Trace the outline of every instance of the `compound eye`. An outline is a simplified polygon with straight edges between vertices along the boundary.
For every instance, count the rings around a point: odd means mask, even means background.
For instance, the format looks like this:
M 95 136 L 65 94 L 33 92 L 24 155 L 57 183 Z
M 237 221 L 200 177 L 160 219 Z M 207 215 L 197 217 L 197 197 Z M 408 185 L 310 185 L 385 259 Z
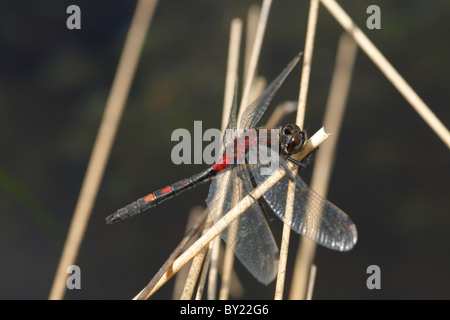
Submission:
M 301 150 L 303 146 L 305 141 L 305 137 L 303 132 L 298 132 L 298 133 L 293 135 L 293 137 L 291 141 L 291 154 L 293 154 L 297 153 Z
M 299 133 L 303 142 L 306 140 L 306 136 L 304 131 L 300 131 Z
M 283 132 L 285 135 L 289 135 L 292 134 L 292 127 L 290 125 L 286 125 L 288 126 L 285 126 Z

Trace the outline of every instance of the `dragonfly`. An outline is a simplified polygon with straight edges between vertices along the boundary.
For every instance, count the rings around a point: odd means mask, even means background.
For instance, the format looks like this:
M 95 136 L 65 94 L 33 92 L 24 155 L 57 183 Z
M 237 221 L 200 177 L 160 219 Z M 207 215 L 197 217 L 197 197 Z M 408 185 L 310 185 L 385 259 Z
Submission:
M 339 251 L 350 251 L 357 242 L 357 233 L 355 225 L 346 213 L 311 189 L 298 174 L 293 175 L 287 162 L 291 162 L 301 169 L 308 165 L 311 155 L 300 162 L 291 157 L 299 152 L 307 141 L 307 133 L 294 124 L 288 124 L 280 129 L 265 129 L 256 127 L 279 88 L 300 59 L 300 52 L 269 85 L 261 95 L 245 109 L 238 122 L 236 115 L 236 89 L 235 91 L 227 129 L 236 134 L 224 138 L 224 149 L 215 163 L 202 172 L 153 192 L 137 200 L 118 210 L 105 219 L 108 225 L 134 216 L 204 182 L 211 181 L 209 192 L 206 202 L 209 210 L 209 214 L 213 221 L 218 221 L 247 195 L 267 178 L 268 172 L 263 172 L 274 160 L 278 167 L 286 171 L 285 175 L 259 199 L 255 199 L 252 205 L 226 229 L 221 233 L 222 237 L 248 271 L 261 283 L 268 284 L 276 278 L 279 256 L 279 250 L 268 224 L 266 216 L 267 211 L 271 211 L 283 221 L 286 209 L 287 191 L 290 180 L 295 183 L 294 202 L 290 228 L 297 233 L 306 237 L 327 248 Z M 257 161 L 250 161 L 250 150 L 257 150 Z M 315 224 L 308 223 L 308 217 L 314 217 Z

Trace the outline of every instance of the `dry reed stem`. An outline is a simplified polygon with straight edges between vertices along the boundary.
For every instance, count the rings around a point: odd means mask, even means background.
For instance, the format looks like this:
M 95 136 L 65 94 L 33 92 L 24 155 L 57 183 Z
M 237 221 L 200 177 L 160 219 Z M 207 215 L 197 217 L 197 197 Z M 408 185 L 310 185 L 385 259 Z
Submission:
M 207 262 L 205 259 L 209 252 L 209 247 L 205 246 L 194 258 L 191 265 L 188 275 L 187 279 L 186 279 L 183 291 L 181 295 L 180 300 L 191 300 L 200 271 L 202 270 L 202 265 L 206 262 L 204 268 L 207 268 Z M 212 222 L 208 218 L 204 226 L 202 234 L 204 234 L 210 227 Z
M 221 282 L 221 285 L 219 293 L 219 300 L 226 300 L 229 298 L 230 288 L 231 281 L 230 281 L 233 269 L 234 261 L 234 257 L 235 257 L 233 249 L 231 248 L 227 245 L 225 249 L 224 259 L 223 266 Z M 236 234 L 236 232 L 229 232 L 232 234 Z M 233 224 L 230 228 L 235 225 L 237 224 Z
M 316 160 L 318 169 L 315 169 L 311 184 L 315 186 L 314 190 L 326 198 L 328 188 L 328 184 L 331 174 L 331 170 L 333 166 L 337 144 L 347 101 L 350 89 L 354 64 L 356 60 L 357 50 L 356 44 L 352 38 L 347 33 L 343 33 L 339 40 L 337 51 L 336 63 L 331 82 L 325 115 L 324 116 L 324 125 L 331 134 L 327 145 L 321 148 L 316 157 Z
M 250 100 L 261 88 L 261 81 L 257 81 L 256 74 L 256 70 L 260 54 L 262 44 L 262 40 L 265 32 L 271 1 L 264 1 L 261 11 L 258 6 L 253 6 L 249 9 L 247 27 L 247 33 L 245 53 L 244 87 L 244 91 L 240 105 L 238 120 L 238 125 L 240 122 L 240 117 L 245 110 Z M 219 294 L 219 299 L 224 300 L 228 299 L 230 290 L 230 280 L 234 262 L 234 248 L 230 245 L 235 243 L 233 237 L 237 236 L 236 230 L 238 227 L 239 219 L 229 227 L 231 238 L 228 239 L 225 251 L 224 264 L 223 268 L 221 286 Z M 233 188 L 241 188 L 238 185 Z
M 304 57 L 302 71 L 302 75 L 300 85 L 297 114 L 296 123 L 300 128 L 304 128 L 304 120 L 309 83 L 314 44 L 314 40 L 317 22 L 318 10 L 318 0 L 311 0 L 306 34 L 305 47 Z
M 148 298 L 153 290 L 155 286 L 161 278 L 171 267 L 173 263 L 180 254 L 189 243 L 197 234 L 205 223 L 208 216 L 208 211 L 204 209 L 202 216 L 197 219 L 195 223 L 189 231 L 185 235 L 178 245 L 161 267 L 152 279 L 142 291 L 132 299 L 135 300 L 144 300 Z
M 247 79 L 248 76 L 249 66 L 251 58 L 253 45 L 255 41 L 256 33 L 261 10 L 260 4 L 254 4 L 249 7 L 249 9 L 247 14 L 246 33 L 245 43 L 244 62 L 243 75 L 243 79 Z
M 345 33 L 340 38 L 338 45 L 336 60 L 324 120 L 324 126 L 332 133 L 327 144 L 322 147 L 317 153 L 312 177 L 311 186 L 316 192 L 326 198 L 329 180 L 335 156 L 335 150 L 350 87 L 354 62 L 356 58 L 357 47 L 352 38 Z M 297 252 L 296 262 L 293 275 L 293 281 L 296 285 L 291 287 L 289 300 L 305 299 L 307 295 L 309 277 L 310 270 L 315 256 L 316 243 L 304 237 L 303 237 Z
M 149 292 L 146 291 L 144 296 L 144 290 L 140 292 L 140 297 L 147 298 L 155 292 L 185 265 L 189 261 L 194 257 L 217 236 L 231 223 L 239 217 L 243 213 L 258 199 L 281 179 L 285 175 L 285 171 L 280 167 L 274 174 L 269 177 L 249 194 L 240 201 L 238 205 L 234 207 L 224 216 L 218 221 L 199 239 L 174 261 L 172 265 L 160 279 L 155 287 Z M 323 142 L 328 136 L 322 127 L 319 131 L 315 133 L 298 155 L 297 160 L 301 160 Z M 292 169 L 295 166 L 288 163 L 288 164 Z
M 307 291 L 306 300 L 312 300 L 312 296 L 314 288 L 315 280 L 317 272 L 317 268 L 315 264 L 312 264 L 310 270 L 310 274 L 308 283 L 308 287 Z
M 285 279 L 287 263 L 290 235 L 291 230 L 290 225 L 291 224 L 294 206 L 294 197 L 296 186 L 296 182 L 289 181 L 287 193 L 286 204 L 285 218 L 283 226 L 280 251 L 280 257 L 277 274 L 275 291 L 274 300 L 282 300 L 283 298 Z M 299 169 L 294 168 L 291 175 L 296 176 Z
M 223 266 L 221 282 L 221 286 L 219 294 L 219 300 L 227 300 L 229 296 L 230 288 L 230 281 L 234 263 L 234 246 L 236 238 L 238 235 L 237 228 L 238 230 L 239 219 L 238 219 L 228 227 L 228 237 L 226 245 Z M 243 188 L 241 180 L 238 180 L 228 188 L 232 188 L 232 192 L 235 193 Z M 232 206 L 238 205 L 234 201 L 238 198 L 233 194 L 232 200 L 233 198 Z
M 250 104 L 251 103 L 259 97 L 267 87 L 267 81 L 265 77 L 261 76 L 257 76 L 254 80 L 252 86 L 249 97 Z
M 299 98 L 297 111 L 296 124 L 301 128 L 303 128 L 309 82 L 312 59 L 313 56 L 314 40 L 316 29 L 319 3 L 318 0 L 311 0 L 306 34 L 304 60 L 303 61 L 302 75 L 300 85 Z M 286 206 L 285 218 L 283 228 L 280 252 L 280 259 L 278 269 L 274 300 L 282 300 L 284 289 L 286 266 L 287 266 L 288 252 L 292 218 L 294 206 L 294 196 L 296 185 L 294 181 L 289 181 Z M 293 171 L 293 175 L 297 175 L 297 168 Z
M 244 292 L 244 289 L 233 267 L 233 265 L 231 265 L 231 273 L 229 279 L 230 284 L 229 289 L 229 295 L 233 297 L 234 298 L 238 299 L 242 297 Z M 227 246 L 228 245 L 224 242 L 223 242 L 222 250 L 221 260 L 225 259 L 225 255 L 227 254 L 227 250 L 223 248 Z M 222 270 L 226 267 L 226 263 L 222 263 L 222 269 L 220 269 L 221 273 L 225 272 Z M 234 255 L 233 251 L 230 253 Z
M 419 114 L 423 119 L 434 131 L 450 149 L 450 132 L 402 77 L 367 37 L 357 26 L 337 2 L 333 0 L 320 0 L 322 3 L 347 32 L 351 35 L 360 47 L 394 86 L 404 97 Z
M 210 265 L 211 257 L 211 250 L 212 246 L 210 245 L 207 252 L 207 257 L 206 255 L 204 266 L 201 273 L 199 283 L 197 288 L 197 292 L 195 298 L 195 300 L 201 300 L 206 282 L 206 280 L 208 273 L 208 269 Z
M 272 129 L 279 125 L 279 124 L 284 117 L 289 114 L 293 112 L 297 109 L 298 101 L 286 101 L 286 102 L 279 104 L 271 115 L 266 124 L 266 128 Z
M 252 46 L 250 62 L 249 62 L 246 79 L 245 77 L 244 82 L 244 88 L 240 106 L 239 110 L 238 121 L 239 124 L 241 116 L 245 109 L 248 105 L 250 92 L 253 84 L 253 80 L 255 76 L 262 44 L 263 38 L 265 31 L 272 0 L 264 0 L 261 9 L 256 32 L 255 39 Z
M 66 290 L 67 267 L 75 263 L 85 232 L 104 171 L 117 130 L 118 126 L 135 72 L 147 32 L 157 1 L 150 1 L 140 0 L 137 5 L 135 11 L 116 73 L 96 140 L 94 146 L 80 193 L 67 237 L 49 296 L 50 300 L 58 300 L 63 298 Z
M 241 39 L 242 31 L 242 20 L 237 18 L 236 18 L 231 21 L 229 44 L 227 66 L 226 76 L 226 80 L 222 118 L 221 128 L 222 132 L 224 132 L 228 123 L 230 112 L 232 105 L 233 98 L 238 77 L 239 56 Z
M 184 234 L 186 235 L 200 220 L 205 218 L 205 209 L 200 206 L 194 206 L 190 211 L 188 217 Z M 172 299 L 179 299 L 181 296 L 185 285 L 186 279 L 187 281 L 189 271 L 188 268 L 184 268 L 178 272 L 175 280 L 174 287 L 172 294 Z M 190 245 L 195 242 L 198 238 L 200 236 L 198 232 L 189 240 L 185 247 Z
M 220 244 L 221 238 L 220 236 L 213 240 L 211 244 L 212 248 L 211 249 L 211 262 L 209 270 L 207 298 L 209 300 L 213 300 L 216 298 L 217 284 L 218 272 L 220 252 Z
M 242 33 L 242 20 L 236 18 L 231 21 L 228 57 L 226 79 L 226 85 L 224 97 L 224 102 L 222 116 L 222 122 L 221 129 L 224 133 L 228 123 L 233 100 L 235 94 L 239 62 L 239 56 Z M 209 273 L 207 298 L 211 300 L 215 299 L 217 289 L 218 267 L 219 266 L 218 261 L 220 254 L 220 243 L 221 237 L 219 236 L 214 241 L 212 245 L 212 252 L 211 265 Z
M 227 300 L 229 296 L 230 288 L 230 280 L 233 269 L 234 259 L 234 249 L 235 239 L 237 236 L 237 231 L 239 220 L 238 218 L 236 221 L 229 226 L 228 234 L 229 234 L 225 248 L 225 252 L 223 262 L 222 276 L 221 281 L 221 285 L 219 293 L 219 300 Z M 238 180 L 236 185 L 234 184 L 227 187 L 232 188 L 232 192 L 236 192 L 236 190 L 242 188 L 242 181 Z M 232 203 L 232 206 L 236 205 L 236 203 Z
M 191 300 L 194 292 L 195 286 L 203 264 L 205 258 L 208 252 L 208 247 L 205 247 L 195 256 L 192 262 L 187 279 L 186 279 L 183 291 L 180 300 Z

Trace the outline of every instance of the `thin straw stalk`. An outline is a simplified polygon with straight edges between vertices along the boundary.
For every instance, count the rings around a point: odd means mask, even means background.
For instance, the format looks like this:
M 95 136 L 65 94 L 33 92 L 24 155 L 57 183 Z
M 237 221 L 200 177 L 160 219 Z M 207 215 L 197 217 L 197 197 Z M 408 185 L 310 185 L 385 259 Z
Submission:
M 261 9 L 260 4 L 254 4 L 249 7 L 247 15 L 246 28 L 245 48 L 244 57 L 243 79 L 248 79 L 248 72 L 250 69 L 249 67 L 256 35 L 260 15 Z
M 308 287 L 307 291 L 306 300 L 312 300 L 312 296 L 314 288 L 315 280 L 317 272 L 317 266 L 314 264 L 312 264 L 310 270 L 310 274 L 308 283 Z
M 318 11 L 318 0 L 311 0 L 308 21 L 305 44 L 305 50 L 302 71 L 302 76 L 300 84 L 297 115 L 296 120 L 296 124 L 302 129 L 304 125 L 304 118 L 305 114 L 307 97 L 309 85 L 310 76 L 312 60 L 313 56 L 314 40 L 316 30 Z
M 255 76 L 258 63 L 264 35 L 270 10 L 272 0 L 264 0 L 262 5 L 254 42 L 253 41 L 252 51 L 246 77 L 244 80 L 244 88 L 240 106 L 239 111 L 238 119 L 238 123 L 240 122 L 240 118 L 242 114 L 247 106 L 249 102 L 249 98 L 253 83 L 253 80 Z
M 211 256 L 211 245 L 210 247 L 207 251 L 207 257 L 206 255 L 204 266 L 201 273 L 199 283 L 197 288 L 197 292 L 195 298 L 195 300 L 201 300 L 204 289 L 206 283 L 206 279 L 208 274 L 208 270 L 210 266 Z
M 144 300 L 148 298 L 150 292 L 155 292 L 154 288 L 163 275 L 169 270 L 173 263 L 185 248 L 188 244 L 197 234 L 201 229 L 206 221 L 209 213 L 205 210 L 202 215 L 185 235 L 178 245 L 158 271 L 153 278 L 141 292 L 132 299 L 135 300 Z
M 222 124 L 221 129 L 224 133 L 228 122 L 236 88 L 239 60 L 239 56 L 242 33 L 242 20 L 236 18 L 232 20 L 230 31 L 228 58 L 226 80 L 226 84 L 222 117 Z M 207 298 L 211 300 L 215 299 L 217 290 L 218 268 L 219 264 L 218 261 L 220 254 L 220 243 L 221 237 L 219 236 L 214 241 L 212 245 L 212 250 L 211 265 L 209 273 Z
M 314 39 L 316 30 L 318 11 L 318 0 L 311 0 L 306 36 L 305 49 L 300 87 L 298 107 L 297 111 L 296 124 L 301 128 L 303 128 L 309 82 L 312 58 L 313 57 Z M 285 216 L 283 228 L 280 252 L 280 260 L 278 270 L 275 292 L 275 300 L 279 300 L 283 299 L 284 286 L 290 236 L 290 228 L 294 206 L 294 196 L 296 185 L 294 181 L 289 181 Z M 297 175 L 297 168 L 293 171 L 293 175 Z
M 190 211 L 188 217 L 184 234 L 187 235 L 194 226 L 198 224 L 202 219 L 204 222 L 207 214 L 204 208 L 200 206 L 194 206 Z M 189 272 L 188 268 L 183 268 L 177 275 L 175 280 L 173 289 L 172 294 L 172 299 L 178 299 L 181 297 Z M 201 235 L 197 232 L 190 240 L 185 246 L 186 247 L 190 245 L 196 241 Z
M 221 285 L 219 293 L 219 300 L 227 300 L 229 297 L 231 281 L 231 277 L 233 269 L 234 261 L 234 257 L 235 257 L 233 249 L 227 245 L 225 249 L 223 266 L 221 282 Z M 236 224 L 234 224 L 229 228 L 235 227 L 236 229 Z M 237 232 L 231 232 L 229 233 L 235 235 Z
M 240 46 L 242 34 L 242 20 L 237 18 L 236 18 L 231 21 L 228 55 L 227 67 L 225 85 L 224 102 L 223 107 L 221 129 L 223 133 L 226 128 L 228 121 L 229 117 L 236 85 L 238 77 L 237 78 L 238 71 Z
M 297 110 L 298 101 L 286 101 L 286 102 L 279 104 L 272 113 L 266 124 L 266 128 L 271 129 L 276 127 L 281 121 L 285 116 Z
M 349 91 L 354 63 L 356 56 L 357 47 L 352 38 L 345 33 L 341 37 L 339 41 L 338 46 L 335 67 L 333 74 L 324 120 L 324 125 L 332 134 L 327 144 L 322 147 L 317 153 L 315 163 L 311 184 L 311 188 L 321 195 L 326 198 L 329 182 L 334 161 L 337 142 Z M 294 300 L 307 298 L 307 290 L 312 287 L 310 274 L 315 254 L 316 247 L 316 243 L 307 238 L 303 237 L 298 250 L 293 275 L 293 281 L 296 285 L 291 287 L 290 298 Z
M 172 265 L 158 282 L 152 291 L 141 295 L 142 298 L 147 298 L 157 290 L 176 273 L 189 261 L 196 255 L 211 241 L 220 234 L 223 230 L 243 213 L 258 199 L 281 179 L 285 175 L 285 171 L 280 167 L 274 174 L 269 177 L 249 194 L 240 201 L 238 205 L 234 207 L 224 216 L 218 221 L 199 239 L 180 256 L 174 261 Z M 316 134 L 312 136 L 303 150 L 298 155 L 298 160 L 302 159 L 311 152 L 318 146 L 328 137 L 323 128 L 321 128 Z M 293 169 L 293 165 L 287 164 L 290 165 Z
M 75 263 L 90 216 L 111 149 L 129 92 L 142 49 L 157 1 L 140 0 L 137 4 L 112 86 L 106 105 L 105 110 L 88 166 L 67 237 L 55 276 L 49 297 L 52 300 L 64 298 L 66 287 L 67 267 Z
M 354 39 L 360 47 L 394 86 L 404 97 L 424 120 L 434 131 L 446 145 L 450 148 L 450 132 L 409 85 L 375 46 L 362 31 L 352 20 L 344 10 L 339 5 L 335 0 L 320 0 L 337 21 Z
M 251 95 L 258 91 L 257 86 L 262 81 L 256 81 L 256 70 L 260 54 L 263 39 L 270 9 L 271 1 L 265 0 L 261 10 L 255 6 L 251 7 L 248 14 L 246 47 L 245 54 L 244 86 L 244 90 L 240 105 L 238 120 L 238 124 L 240 121 L 240 117 L 251 100 Z M 230 280 L 234 262 L 234 248 L 227 245 L 225 249 L 225 253 L 223 267 L 221 288 L 219 294 L 219 299 L 224 300 L 228 299 L 230 290 Z M 230 226 L 230 234 L 237 237 L 237 232 L 233 231 L 233 230 L 238 228 L 239 221 L 237 221 Z M 235 243 L 234 239 L 229 239 L 229 243 Z M 239 186 L 235 186 L 235 188 L 239 188 Z
M 185 284 L 180 300 L 191 300 L 195 287 L 195 285 L 202 269 L 202 264 L 207 269 L 207 260 L 205 259 L 209 254 L 209 248 L 210 247 L 206 246 L 196 255 L 192 262 L 187 279 L 186 278 Z M 211 224 L 211 220 L 207 219 L 203 230 L 203 234 L 210 228 Z

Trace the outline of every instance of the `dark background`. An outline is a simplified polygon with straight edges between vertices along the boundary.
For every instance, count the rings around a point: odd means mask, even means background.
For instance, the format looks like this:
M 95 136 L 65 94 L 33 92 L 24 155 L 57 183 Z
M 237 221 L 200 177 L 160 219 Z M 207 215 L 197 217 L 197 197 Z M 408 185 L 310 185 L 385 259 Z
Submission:
M 0 9 L 0 299 L 47 299 L 119 58 L 136 1 L 37 1 L 1 1 Z M 144 195 L 197 172 L 205 167 L 200 165 L 173 165 L 170 155 L 175 143 L 169 139 L 174 129 L 185 128 L 192 132 L 194 120 L 203 120 L 203 130 L 220 127 L 230 22 L 235 17 L 246 19 L 248 6 L 259 1 L 178 1 L 160 1 L 157 6 L 127 105 L 76 264 L 80 266 L 82 289 L 67 291 L 65 299 L 130 299 L 142 289 L 156 272 L 182 237 L 190 207 L 205 204 L 208 188 L 204 185 L 127 222 L 107 226 L 103 219 L 115 210 Z M 358 229 L 358 244 L 350 253 L 339 253 L 319 247 L 316 259 L 318 268 L 314 299 L 450 299 L 450 185 L 449 150 L 366 56 L 359 50 L 328 197 L 351 216 Z M 449 66 L 450 1 L 344 1 L 340 0 L 343 7 L 446 126 L 450 124 Z M 309 1 L 274 1 L 272 7 L 260 58 L 259 73 L 271 81 L 304 45 Z M 320 129 L 334 65 L 337 43 L 342 29 L 321 4 L 319 14 L 305 124 L 311 134 Z M 245 288 L 244 299 L 273 299 L 274 283 L 265 288 L 237 264 L 238 275 Z M 300 68 L 295 68 L 273 103 L 298 99 Z M 81 7 L 81 30 L 68 30 L 66 9 L 71 3 Z M 381 30 L 368 30 L 366 8 L 375 3 L 381 8 Z M 366 268 L 374 264 L 381 268 L 381 290 L 368 290 Z M 286 282 L 291 279 L 298 235 L 293 234 Z M 154 299 L 170 299 L 173 286 L 173 280 L 155 294 Z M 276 239 L 280 239 L 281 223 L 276 219 L 271 222 Z M 308 182 L 312 167 L 302 174 Z

